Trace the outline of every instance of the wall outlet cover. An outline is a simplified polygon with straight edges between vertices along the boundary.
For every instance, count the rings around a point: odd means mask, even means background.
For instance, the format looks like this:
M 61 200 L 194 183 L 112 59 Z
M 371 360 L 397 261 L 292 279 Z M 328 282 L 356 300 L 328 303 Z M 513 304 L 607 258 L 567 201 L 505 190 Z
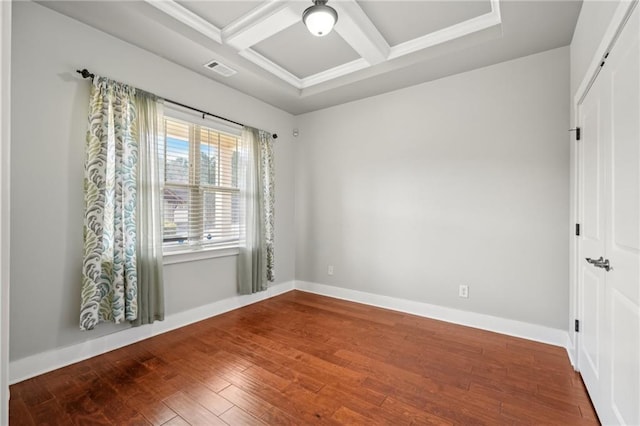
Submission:
M 460 285 L 459 288 L 459 297 L 464 298 L 468 298 L 469 296 L 469 290 L 467 285 Z

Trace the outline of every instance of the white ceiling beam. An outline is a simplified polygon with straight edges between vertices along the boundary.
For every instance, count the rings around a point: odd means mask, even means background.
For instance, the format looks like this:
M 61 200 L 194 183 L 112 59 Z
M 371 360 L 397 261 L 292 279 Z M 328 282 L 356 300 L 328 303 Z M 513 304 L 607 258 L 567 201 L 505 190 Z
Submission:
M 283 80 L 297 89 L 302 89 L 303 87 L 302 80 L 285 69 L 251 49 L 247 49 L 240 52 L 239 55 L 250 61 Z
M 222 36 L 225 43 L 240 51 L 247 49 L 301 21 L 301 15 L 305 5 L 298 2 L 284 2 L 276 0 L 272 0 L 264 3 L 258 7 L 225 27 L 222 32 Z
M 318 73 L 301 79 L 301 88 L 303 89 L 352 73 L 370 67 L 369 63 L 364 58 L 360 58 L 355 60 Z
M 405 42 L 392 47 L 389 56 L 389 60 L 394 59 L 412 53 L 474 33 L 501 24 L 501 17 L 498 0 L 491 0 L 492 11 L 488 13 L 472 18 L 466 21 L 462 22 Z
M 371 65 L 382 63 L 387 59 L 390 52 L 390 48 L 387 42 L 355 0 L 333 2 L 331 6 L 335 8 L 338 13 L 338 21 L 335 27 L 335 31 L 363 58 Z
M 198 15 L 185 8 L 173 0 L 144 0 L 149 4 L 204 35 L 210 39 L 218 43 L 222 44 L 221 30 L 214 25 L 202 18 Z
M 493 16 L 494 18 L 501 22 L 501 13 L 500 9 L 499 0 L 490 0 L 491 8 L 491 12 L 490 12 Z

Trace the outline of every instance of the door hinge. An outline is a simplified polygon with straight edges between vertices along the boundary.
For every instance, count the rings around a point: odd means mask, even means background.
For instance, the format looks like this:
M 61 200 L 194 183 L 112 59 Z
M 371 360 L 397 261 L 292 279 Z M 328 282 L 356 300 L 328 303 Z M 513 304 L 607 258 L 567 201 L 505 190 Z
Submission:
M 575 225 L 575 234 L 576 236 L 580 236 L 580 225 L 581 224 L 577 223 Z
M 576 133 L 576 140 L 581 140 L 581 129 L 580 127 L 576 127 L 572 129 L 569 129 L 569 131 L 575 131 Z
M 575 319 L 575 332 L 579 332 L 580 330 L 580 321 L 577 319 Z

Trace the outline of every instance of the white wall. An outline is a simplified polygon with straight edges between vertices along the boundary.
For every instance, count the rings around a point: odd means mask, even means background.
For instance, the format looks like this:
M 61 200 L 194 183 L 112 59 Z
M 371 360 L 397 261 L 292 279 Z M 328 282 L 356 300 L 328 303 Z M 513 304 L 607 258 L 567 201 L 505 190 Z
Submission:
M 12 2 L 0 2 L 0 425 L 8 424 L 8 411 L 9 389 L 8 379 L 9 347 L 9 231 L 9 204 L 10 198 L 9 181 L 10 129 L 10 82 L 11 60 L 11 18 Z
M 81 79 L 74 71 L 82 67 L 158 94 L 279 134 L 275 147 L 276 177 L 276 270 L 277 284 L 294 279 L 294 213 L 292 116 L 251 97 L 212 81 L 156 56 L 31 2 L 15 2 L 13 15 L 12 102 L 12 142 L 11 247 L 11 361 L 98 337 L 127 327 L 102 324 L 95 331 L 81 332 L 78 326 L 81 274 L 84 146 L 89 87 L 89 81 Z M 235 295 L 235 257 L 226 257 L 165 266 L 166 308 L 169 315 Z
M 300 136 L 296 142 L 296 279 L 456 308 L 566 330 L 568 311 L 568 278 L 569 146 L 566 133 L 569 125 L 569 50 L 565 47 L 336 107 L 298 116 Z M 458 284 L 470 285 L 470 299 L 458 298 Z M 327 265 L 335 265 L 334 276 L 327 276 Z

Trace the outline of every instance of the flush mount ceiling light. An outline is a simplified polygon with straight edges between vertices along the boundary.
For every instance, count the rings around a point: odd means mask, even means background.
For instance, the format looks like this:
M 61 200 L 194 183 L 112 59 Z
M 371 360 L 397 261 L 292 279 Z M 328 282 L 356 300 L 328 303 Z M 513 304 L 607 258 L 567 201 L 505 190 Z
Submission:
M 303 21 L 311 33 L 316 36 L 324 36 L 332 30 L 337 21 L 338 17 L 337 12 L 331 7 L 326 5 L 327 0 L 313 0 L 314 5 L 306 9 L 303 13 Z

